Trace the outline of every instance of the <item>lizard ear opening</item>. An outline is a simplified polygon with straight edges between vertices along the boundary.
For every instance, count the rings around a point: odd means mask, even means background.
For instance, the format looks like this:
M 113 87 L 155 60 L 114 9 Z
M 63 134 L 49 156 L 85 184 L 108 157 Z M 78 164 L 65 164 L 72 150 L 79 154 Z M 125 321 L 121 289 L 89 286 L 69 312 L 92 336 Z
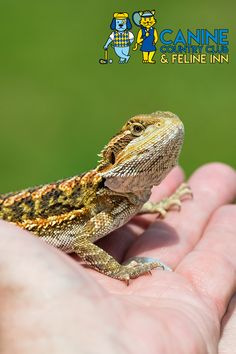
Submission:
M 114 165 L 116 160 L 116 156 L 113 150 L 109 149 L 108 149 L 104 154 L 105 161 L 109 164 L 110 164 Z
M 115 155 L 113 151 L 112 151 L 110 155 L 110 160 L 111 164 L 115 164 Z
M 98 168 L 97 166 L 97 171 L 101 172 L 101 171 L 105 170 L 115 164 L 116 160 L 116 156 L 114 152 L 107 150 L 109 151 L 104 151 L 102 160 L 99 163 Z

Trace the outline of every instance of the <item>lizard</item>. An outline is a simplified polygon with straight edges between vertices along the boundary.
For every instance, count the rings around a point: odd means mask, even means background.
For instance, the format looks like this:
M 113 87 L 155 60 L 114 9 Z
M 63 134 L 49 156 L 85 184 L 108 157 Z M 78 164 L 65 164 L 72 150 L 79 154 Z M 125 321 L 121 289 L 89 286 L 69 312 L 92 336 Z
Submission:
M 123 264 L 118 263 L 114 258 L 98 246 L 95 242 L 126 223 L 135 215 L 140 213 L 158 213 L 162 216 L 174 205 L 181 205 L 181 198 L 187 194 L 192 194 L 190 189 L 184 182 L 173 195 L 156 204 L 149 201 L 152 187 L 159 184 L 176 164 L 182 147 L 184 135 L 184 125 L 177 115 L 170 112 L 157 111 L 151 114 L 143 114 L 132 117 L 110 141 L 104 148 L 99 156 L 101 159 L 96 168 L 83 174 L 68 178 L 44 185 L 26 189 L 19 192 L 0 194 L 0 218 L 15 224 L 43 240 L 67 253 L 75 253 L 92 268 L 110 277 L 127 282 L 157 267 L 165 269 L 170 269 L 157 259 L 146 257 L 137 257 Z

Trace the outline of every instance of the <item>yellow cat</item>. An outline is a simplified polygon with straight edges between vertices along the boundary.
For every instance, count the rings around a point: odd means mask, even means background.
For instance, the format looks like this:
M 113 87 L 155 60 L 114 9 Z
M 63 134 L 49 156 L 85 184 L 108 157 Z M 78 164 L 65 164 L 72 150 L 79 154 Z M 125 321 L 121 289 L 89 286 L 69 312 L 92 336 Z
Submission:
M 155 16 L 154 18 L 155 10 L 151 10 L 153 11 L 145 11 L 135 12 L 133 15 L 133 20 L 137 26 L 141 27 L 139 31 L 137 36 L 137 40 L 133 50 L 137 50 L 139 44 L 141 46 L 140 50 L 142 51 L 143 60 L 143 63 L 149 63 L 153 64 L 156 62 L 153 59 L 156 49 L 156 44 L 158 40 L 158 35 L 157 31 L 153 26 L 155 25 L 156 21 Z

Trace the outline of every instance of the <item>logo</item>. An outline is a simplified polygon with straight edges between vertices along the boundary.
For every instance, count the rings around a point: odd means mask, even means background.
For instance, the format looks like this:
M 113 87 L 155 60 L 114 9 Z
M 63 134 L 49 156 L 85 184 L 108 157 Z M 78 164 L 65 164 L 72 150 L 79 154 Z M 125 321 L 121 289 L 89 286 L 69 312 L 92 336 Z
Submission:
M 170 28 L 161 29 L 159 33 L 156 27 L 156 10 L 147 10 L 143 11 L 134 11 L 131 18 L 127 12 L 117 12 L 113 14 L 110 25 L 111 32 L 104 46 L 104 57 L 99 60 L 100 64 L 113 64 L 113 59 L 109 58 L 113 52 L 119 64 L 125 64 L 130 62 L 131 55 L 135 55 L 138 49 L 141 54 L 141 63 L 146 64 L 155 64 L 157 60 L 160 64 L 207 64 L 205 63 L 215 64 L 229 63 L 229 41 L 228 39 L 229 29 L 225 28 L 218 28 L 211 30 L 205 29 L 188 30 L 184 31 L 181 28 L 176 31 Z M 138 30 L 135 35 L 132 31 L 134 25 Z
M 219 29 L 221 28 L 212 30 L 204 29 L 196 29 L 195 31 L 187 29 L 185 33 L 180 29 L 176 33 L 171 29 L 165 29 L 160 32 L 160 54 L 161 52 L 160 62 L 164 64 L 169 63 L 176 64 L 174 63 L 183 64 L 193 64 L 197 63 L 204 64 L 208 63 L 212 64 L 219 63 L 229 63 L 229 42 L 227 38 L 229 31 L 228 29 Z

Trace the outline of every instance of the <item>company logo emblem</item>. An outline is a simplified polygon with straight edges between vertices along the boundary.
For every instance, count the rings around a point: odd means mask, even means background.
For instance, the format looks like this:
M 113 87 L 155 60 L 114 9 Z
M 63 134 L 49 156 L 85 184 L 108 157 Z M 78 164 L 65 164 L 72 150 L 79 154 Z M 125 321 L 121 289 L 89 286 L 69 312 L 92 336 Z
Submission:
M 162 64 L 204 64 L 229 63 L 229 42 L 228 38 L 229 30 L 226 28 L 218 28 L 211 30 L 206 29 L 186 30 L 179 29 L 176 31 L 170 28 L 162 29 L 159 34 L 156 28 L 156 10 L 145 10 L 143 11 L 134 11 L 131 18 L 127 12 L 117 12 L 113 14 L 110 25 L 111 32 L 104 46 L 104 57 L 99 60 L 99 64 L 109 64 L 113 63 L 113 59 L 108 57 L 115 54 L 118 59 L 117 62 L 122 65 L 130 62 L 131 54 L 135 56 L 135 51 L 139 50 L 141 53 L 141 63 L 146 64 L 155 64 L 157 60 Z M 136 35 L 131 30 L 134 25 L 139 28 Z M 131 52 L 131 45 L 133 47 Z

